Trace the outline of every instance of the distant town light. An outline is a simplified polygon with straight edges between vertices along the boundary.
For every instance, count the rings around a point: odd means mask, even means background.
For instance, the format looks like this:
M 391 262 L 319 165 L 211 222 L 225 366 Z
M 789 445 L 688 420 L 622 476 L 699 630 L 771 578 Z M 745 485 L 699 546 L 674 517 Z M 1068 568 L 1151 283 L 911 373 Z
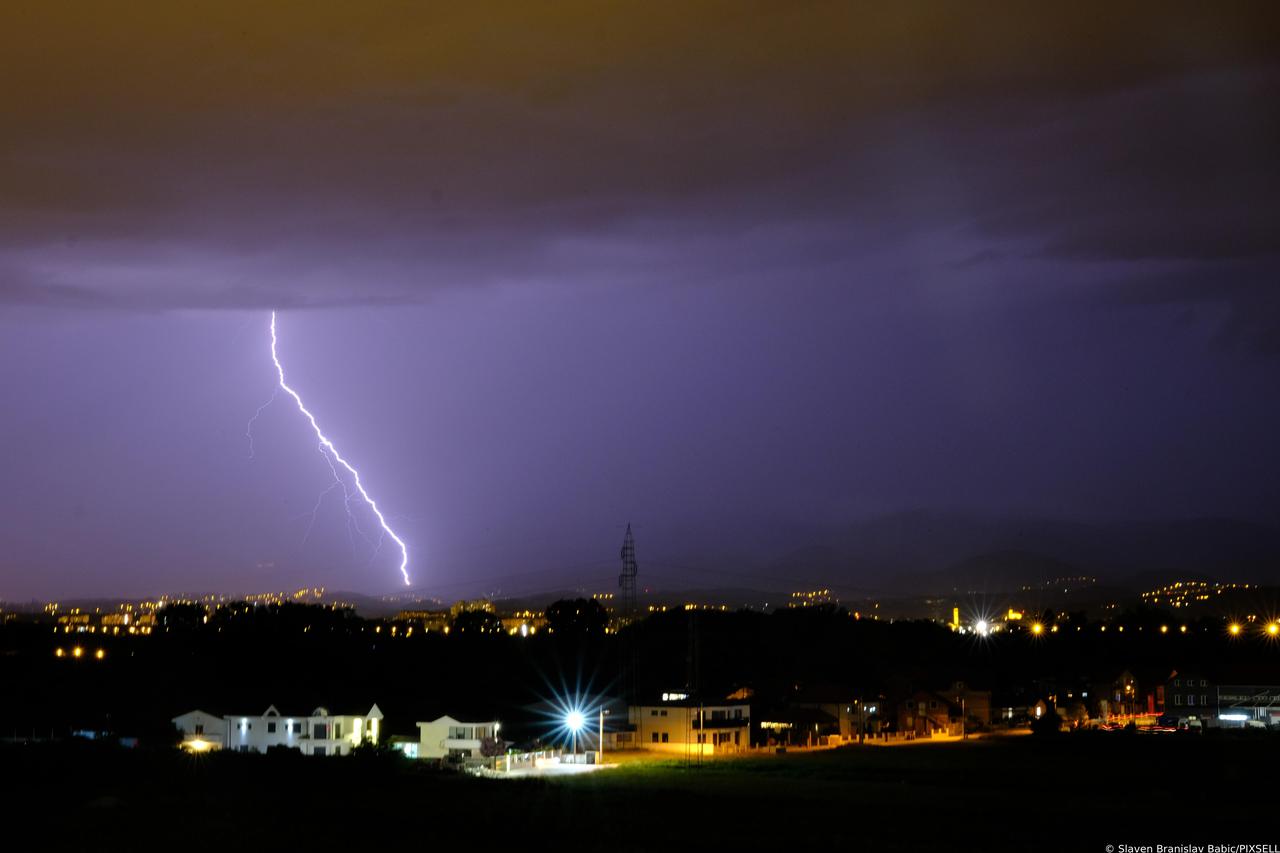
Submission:
M 80 658 L 83 654 L 83 648 L 78 646 L 73 648 L 72 653 L 73 657 Z
M 55 656 L 60 658 L 64 656 L 65 654 L 64 650 L 60 647 L 55 650 Z
M 978 620 L 975 625 L 975 629 L 978 634 L 985 637 L 989 632 L 990 628 L 989 623 L 985 620 Z
M 1238 636 L 1242 630 L 1241 626 L 1237 623 L 1231 623 L 1228 628 L 1229 633 L 1233 636 Z
M 1037 622 L 1032 624 L 1031 630 L 1034 635 L 1039 635 L 1043 633 L 1043 625 Z
M 1280 623 L 1273 622 L 1268 624 L 1266 628 L 1267 633 L 1272 636 L 1275 636 L 1280 633 Z
M 95 651 L 94 655 L 95 659 L 100 660 L 104 659 L 105 655 L 104 649 L 100 648 Z

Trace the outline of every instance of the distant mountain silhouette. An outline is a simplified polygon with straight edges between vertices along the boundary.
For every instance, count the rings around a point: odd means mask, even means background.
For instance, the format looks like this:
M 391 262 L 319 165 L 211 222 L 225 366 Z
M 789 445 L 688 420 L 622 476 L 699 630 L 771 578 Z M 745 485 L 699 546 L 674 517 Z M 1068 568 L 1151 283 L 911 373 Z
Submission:
M 1273 583 L 1280 577 L 1280 528 L 1227 518 L 1130 522 L 1082 522 L 1035 518 L 995 518 L 963 513 L 917 510 L 870 519 L 818 534 L 817 541 L 787 551 L 767 564 L 767 572 L 809 581 L 822 580 L 851 589 L 872 588 L 888 593 L 946 591 L 958 586 L 1014 587 L 1058 576 L 1091 575 L 1103 582 L 1122 581 L 1141 574 L 1151 579 L 1181 577 Z

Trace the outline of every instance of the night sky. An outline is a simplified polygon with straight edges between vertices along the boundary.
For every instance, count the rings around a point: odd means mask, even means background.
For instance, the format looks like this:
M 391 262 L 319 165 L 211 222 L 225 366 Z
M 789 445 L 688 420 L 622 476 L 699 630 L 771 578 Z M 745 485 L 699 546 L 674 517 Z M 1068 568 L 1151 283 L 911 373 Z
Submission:
M 307 583 L 371 593 L 397 589 L 396 556 L 349 531 L 339 496 L 328 494 L 304 543 L 312 509 L 331 477 L 299 412 L 279 398 L 257 420 L 252 458 L 245 423 L 273 391 L 268 312 L 277 308 L 287 375 L 409 544 L 414 585 L 444 597 L 579 583 L 609 590 L 626 521 L 635 524 L 641 565 L 763 566 L 816 531 L 910 509 L 1110 521 L 1226 517 L 1268 524 L 1280 522 L 1280 27 L 1274 3 L 932 4 L 725 2 L 618 4 L 181 3 L 63 4 L 9 0 L 0 22 L 0 598 L 287 589 Z

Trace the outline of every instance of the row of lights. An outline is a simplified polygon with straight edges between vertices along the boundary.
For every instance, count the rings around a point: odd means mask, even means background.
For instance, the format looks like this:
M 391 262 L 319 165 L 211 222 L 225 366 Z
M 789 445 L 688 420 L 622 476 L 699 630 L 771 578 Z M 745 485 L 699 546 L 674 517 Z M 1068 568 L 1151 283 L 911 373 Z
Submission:
M 1262 633 L 1269 637 L 1280 637 L 1280 622 L 1272 621 L 1265 626 Z M 974 625 L 975 630 L 981 637 L 997 629 L 984 620 L 980 620 Z M 1045 633 L 1046 629 L 1042 623 L 1036 622 L 1030 625 L 1030 632 L 1037 637 Z M 1228 633 L 1234 637 L 1241 635 L 1244 627 L 1239 623 L 1231 623 L 1228 627 Z M 1168 634 L 1169 626 L 1161 625 L 1159 629 L 1161 634 Z M 1185 624 L 1179 627 L 1179 632 L 1185 634 L 1189 630 Z M 1053 625 L 1048 630 L 1055 633 L 1058 631 L 1058 625 Z M 1124 632 L 1124 626 L 1117 626 L 1117 632 Z M 1099 630 L 1103 632 L 1107 631 L 1107 626 L 1103 625 Z
M 56 648 L 54 652 L 55 657 L 62 658 L 70 655 L 72 658 L 79 659 L 86 655 L 86 650 L 80 646 L 75 646 L 69 652 L 61 647 Z M 97 660 L 101 660 L 105 658 L 105 649 L 99 648 L 94 651 L 92 656 Z

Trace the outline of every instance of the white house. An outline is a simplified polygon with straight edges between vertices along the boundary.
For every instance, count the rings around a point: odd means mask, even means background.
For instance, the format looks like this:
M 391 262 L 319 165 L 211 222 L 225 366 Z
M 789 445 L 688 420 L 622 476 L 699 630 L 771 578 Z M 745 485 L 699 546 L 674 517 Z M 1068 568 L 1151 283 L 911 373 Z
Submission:
M 193 711 L 173 719 L 174 724 L 183 731 L 183 747 L 197 751 L 212 749 L 229 749 L 242 752 L 264 752 L 273 745 L 294 748 L 307 755 L 344 755 L 364 742 L 377 743 L 383 714 L 375 703 L 367 713 L 361 715 L 345 714 L 333 715 L 324 707 L 315 708 L 310 715 L 288 716 L 281 714 L 273 704 L 260 715 L 229 715 L 220 719 L 202 711 Z M 211 733 L 221 719 L 220 735 L 216 739 Z
M 446 715 L 430 722 L 418 722 L 419 734 L 416 758 L 442 758 L 447 757 L 482 758 L 481 747 L 483 741 L 496 739 L 501 725 L 497 720 L 473 722 L 461 721 Z
M 224 718 L 199 710 L 195 710 L 173 718 L 173 723 L 183 736 L 181 747 L 192 751 L 201 752 L 222 748 L 226 745 L 227 724 Z

